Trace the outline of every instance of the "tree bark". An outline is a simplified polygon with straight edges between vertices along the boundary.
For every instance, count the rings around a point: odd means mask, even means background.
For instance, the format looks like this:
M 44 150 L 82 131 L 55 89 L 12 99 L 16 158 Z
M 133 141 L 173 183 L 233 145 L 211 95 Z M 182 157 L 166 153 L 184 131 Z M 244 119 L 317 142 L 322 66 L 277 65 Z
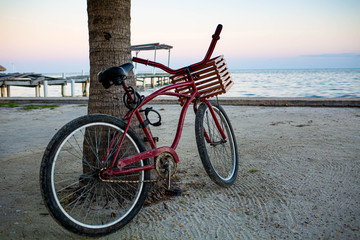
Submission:
M 119 86 L 113 86 L 108 89 L 104 89 L 102 85 L 97 80 L 97 76 L 98 72 L 107 68 L 120 65 L 131 61 L 130 27 L 130 0 L 88 0 L 88 21 L 89 35 L 90 57 L 90 90 L 88 110 L 88 114 L 99 113 L 108 114 L 117 117 L 121 117 L 129 110 L 123 105 L 122 101 L 123 89 Z M 132 74 L 126 81 L 128 85 L 135 86 L 135 80 Z
M 124 92 L 121 86 L 113 86 L 108 89 L 104 89 L 101 83 L 97 82 L 97 75 L 100 71 L 113 66 L 118 66 L 131 61 L 131 43 L 130 39 L 131 35 L 130 28 L 131 16 L 130 18 L 131 0 L 87 0 L 88 23 L 90 56 L 90 87 L 88 109 L 88 114 L 98 113 L 111 115 L 121 119 L 126 114 L 128 110 L 123 103 L 122 99 Z M 148 199 L 156 200 L 162 197 L 165 181 L 162 181 L 157 184 L 153 185 Z M 132 127 L 143 139 L 144 135 L 139 126 L 139 122 L 134 118 L 132 123 Z M 132 72 L 126 81 L 127 85 L 136 89 L 136 81 Z M 146 145 L 147 149 L 150 146 Z

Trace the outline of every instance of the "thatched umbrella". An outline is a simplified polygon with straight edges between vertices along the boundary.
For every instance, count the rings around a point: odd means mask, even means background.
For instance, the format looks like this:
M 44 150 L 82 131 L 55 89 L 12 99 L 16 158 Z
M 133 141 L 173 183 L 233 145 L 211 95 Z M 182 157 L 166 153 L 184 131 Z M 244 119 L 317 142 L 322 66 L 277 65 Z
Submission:
M 1 65 L 0 66 L 0 71 L 6 71 L 7 69 Z

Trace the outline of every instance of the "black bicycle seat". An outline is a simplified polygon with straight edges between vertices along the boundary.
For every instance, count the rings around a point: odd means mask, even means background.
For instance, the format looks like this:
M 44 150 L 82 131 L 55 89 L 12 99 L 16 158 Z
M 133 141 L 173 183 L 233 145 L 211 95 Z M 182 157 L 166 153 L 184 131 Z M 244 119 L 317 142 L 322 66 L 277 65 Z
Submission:
M 104 70 L 98 73 L 98 81 L 101 82 L 105 89 L 106 89 L 110 88 L 113 84 L 116 85 L 120 85 L 127 77 L 130 72 L 134 67 L 132 63 L 127 63 L 117 67 L 112 67 Z

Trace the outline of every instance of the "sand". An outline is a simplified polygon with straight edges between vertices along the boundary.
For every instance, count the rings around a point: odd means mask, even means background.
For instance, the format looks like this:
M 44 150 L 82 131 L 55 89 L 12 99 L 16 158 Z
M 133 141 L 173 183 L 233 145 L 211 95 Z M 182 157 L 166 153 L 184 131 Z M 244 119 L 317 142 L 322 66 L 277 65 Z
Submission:
M 183 190 L 183 196 L 167 199 L 144 207 L 135 219 L 123 229 L 115 233 L 99 239 L 267 239 L 360 239 L 360 108 L 265 107 L 225 106 L 234 128 L 237 139 L 240 159 L 238 179 L 231 188 L 222 188 L 212 182 L 203 168 L 197 152 L 194 133 L 194 114 L 189 112 L 177 151 L 180 158 L 179 171 L 177 175 L 179 187 Z M 84 239 L 84 237 L 70 233 L 55 222 L 46 210 L 41 197 L 38 179 L 41 158 L 47 144 L 54 134 L 62 125 L 76 117 L 86 114 L 86 106 L 76 105 L 63 105 L 53 110 L 47 109 L 26 111 L 21 108 L 0 108 L 0 190 L 0 239 Z M 163 125 L 152 129 L 154 136 L 159 136 L 161 141 L 160 145 L 170 145 L 174 135 L 178 117 L 176 105 L 153 105 L 162 114 Z

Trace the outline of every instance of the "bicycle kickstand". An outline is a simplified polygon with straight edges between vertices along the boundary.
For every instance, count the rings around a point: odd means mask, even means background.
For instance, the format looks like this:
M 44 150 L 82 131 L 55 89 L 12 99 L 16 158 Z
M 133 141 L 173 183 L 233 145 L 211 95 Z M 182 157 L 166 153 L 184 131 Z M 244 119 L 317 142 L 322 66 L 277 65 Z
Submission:
M 167 189 L 165 191 L 165 195 L 172 196 L 181 196 L 182 194 L 182 190 L 180 189 L 171 189 L 171 166 L 172 165 L 168 164 L 168 182 L 167 182 L 168 184 Z

